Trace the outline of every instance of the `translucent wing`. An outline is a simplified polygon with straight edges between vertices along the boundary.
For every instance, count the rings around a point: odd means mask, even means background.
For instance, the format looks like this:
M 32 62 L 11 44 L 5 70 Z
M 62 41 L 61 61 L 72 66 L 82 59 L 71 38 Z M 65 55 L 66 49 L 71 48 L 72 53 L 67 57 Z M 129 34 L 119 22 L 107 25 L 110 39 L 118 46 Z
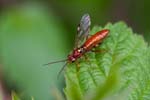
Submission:
M 90 29 L 91 22 L 89 14 L 84 14 L 81 19 L 79 24 L 77 28 L 77 33 L 75 43 L 75 47 L 79 47 L 86 38 L 88 37 Z

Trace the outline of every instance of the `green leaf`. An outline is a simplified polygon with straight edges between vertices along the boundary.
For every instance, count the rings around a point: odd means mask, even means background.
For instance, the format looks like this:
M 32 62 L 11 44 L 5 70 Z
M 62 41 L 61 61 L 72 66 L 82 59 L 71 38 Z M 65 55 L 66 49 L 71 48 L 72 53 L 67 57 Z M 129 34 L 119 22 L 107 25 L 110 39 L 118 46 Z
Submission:
M 23 95 L 20 97 L 26 100 L 29 100 L 30 96 L 32 96 L 36 99 L 37 98 L 40 100 L 54 99 L 50 93 L 52 90 L 53 92 L 52 87 L 59 87 L 59 88 L 63 87 L 62 80 L 57 80 L 57 73 L 59 70 L 61 65 L 57 64 L 55 64 L 51 66 L 43 66 L 43 64 L 45 64 L 54 60 L 62 59 L 66 55 L 65 52 L 66 52 L 68 48 L 67 43 L 68 40 L 66 39 L 68 35 L 64 35 L 67 33 L 64 28 L 62 23 L 57 16 L 54 15 L 46 6 L 39 4 L 26 4 L 26 3 L 18 7 L 18 6 L 13 7 L 9 8 L 2 13 L 1 12 L 0 21 L 0 49 L 1 63 L 3 67 L 3 75 L 6 81 L 10 88 L 19 91 L 20 95 L 23 91 Z
M 104 29 L 109 29 L 110 31 L 109 35 L 103 42 L 100 46 L 95 49 L 100 49 L 100 50 L 104 49 L 108 51 L 107 52 L 95 53 L 92 52 L 86 53 L 88 60 L 84 59 L 84 57 L 78 60 L 79 65 L 80 69 L 78 70 L 77 65 L 73 63 L 69 64 L 65 73 L 66 84 L 66 88 L 64 90 L 67 100 L 148 100 L 149 97 L 150 99 L 150 67 L 150 50 L 144 40 L 143 37 L 136 34 L 123 22 L 119 22 L 114 24 L 109 23 L 103 28 L 96 26 L 91 30 L 91 34 L 95 34 L 98 31 Z
M 21 100 L 18 95 L 14 92 L 11 93 L 12 99 L 13 100 Z M 31 100 L 34 100 L 34 97 L 31 97 Z
M 12 92 L 12 100 L 21 100 L 15 92 Z

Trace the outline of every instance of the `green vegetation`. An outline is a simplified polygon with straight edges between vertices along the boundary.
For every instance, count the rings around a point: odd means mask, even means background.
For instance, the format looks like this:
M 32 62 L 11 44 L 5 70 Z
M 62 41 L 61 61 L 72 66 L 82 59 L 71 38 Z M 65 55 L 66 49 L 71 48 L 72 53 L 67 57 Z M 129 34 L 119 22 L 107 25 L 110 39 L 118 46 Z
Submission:
M 20 2 L 13 0 L 8 0 L 8 2 L 0 3 L 0 66 L 0 100 L 8 96 L 8 98 L 13 98 L 13 100 L 38 100 L 64 100 L 64 96 L 68 100 L 149 100 L 150 92 L 150 46 L 144 41 L 150 42 L 150 17 L 149 8 L 150 2 L 147 0 L 141 1 L 133 0 L 129 2 L 125 1 L 112 0 L 108 1 L 104 0 L 87 1 L 77 0 L 65 1 L 63 0 L 58 2 L 53 0 L 38 0 L 42 2 L 35 1 L 35 3 L 30 0 L 24 1 L 26 0 L 21 0 Z M 52 61 L 64 59 L 73 48 L 75 39 L 76 29 L 81 17 L 85 13 L 89 13 L 91 17 L 92 27 L 93 27 L 90 34 L 95 34 L 96 32 L 105 28 L 110 29 L 109 35 L 97 49 L 106 51 L 98 53 L 90 52 L 85 55 L 89 58 L 88 59 L 82 58 L 78 60 L 80 69 L 77 72 L 77 67 L 75 63 L 69 64 L 67 65 L 66 69 L 59 79 L 57 79 L 57 75 L 64 63 L 55 64 L 53 65 L 44 66 L 42 65 Z M 109 23 L 104 27 L 94 25 L 98 24 L 103 26 L 106 22 L 114 22 L 114 24 Z M 119 20 L 123 20 L 124 22 L 117 22 Z M 64 80 L 62 76 L 66 76 Z M 14 91 L 11 96 L 11 91 Z M 132 29 L 127 26 L 128 24 Z
M 150 81 L 150 61 L 150 51 L 142 36 L 140 36 L 134 33 L 131 28 L 128 28 L 126 24 L 123 22 L 117 22 L 119 23 L 111 24 L 107 24 L 104 28 L 98 27 L 94 27 L 91 32 L 91 34 L 93 34 L 98 31 L 102 29 L 110 29 L 110 33 L 108 37 L 104 41 L 97 49 L 106 49 L 109 51 L 100 53 L 94 53 L 92 52 L 87 54 L 88 58 L 89 58 L 88 61 L 82 58 L 79 62 L 80 62 L 80 69 L 78 72 L 75 64 L 69 64 L 69 65 L 65 74 L 66 82 L 65 95 L 66 93 L 67 100 L 147 100 L 150 96 L 150 85 L 149 87 Z

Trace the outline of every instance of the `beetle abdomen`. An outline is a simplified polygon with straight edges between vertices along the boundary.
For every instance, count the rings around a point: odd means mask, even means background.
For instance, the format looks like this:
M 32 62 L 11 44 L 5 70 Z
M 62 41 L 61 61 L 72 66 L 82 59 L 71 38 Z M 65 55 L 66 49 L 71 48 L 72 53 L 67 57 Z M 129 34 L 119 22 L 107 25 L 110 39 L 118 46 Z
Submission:
M 93 47 L 102 42 L 103 39 L 108 35 L 109 31 L 108 29 L 104 29 L 104 30 L 99 31 L 95 34 L 86 40 L 87 41 L 83 44 L 82 48 L 83 46 L 84 50 L 88 51 L 92 49 Z

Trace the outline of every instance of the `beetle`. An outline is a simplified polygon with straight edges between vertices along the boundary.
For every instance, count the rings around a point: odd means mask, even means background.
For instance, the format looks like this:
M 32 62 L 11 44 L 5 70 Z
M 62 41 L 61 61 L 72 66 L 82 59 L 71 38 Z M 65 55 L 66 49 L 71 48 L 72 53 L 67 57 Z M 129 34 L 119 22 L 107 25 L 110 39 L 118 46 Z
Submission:
M 58 75 L 60 74 L 68 63 L 72 63 L 76 61 L 81 57 L 86 54 L 86 53 L 90 51 L 103 41 L 108 35 L 109 31 L 109 29 L 104 29 L 95 33 L 95 34 L 89 37 L 88 38 L 90 29 L 91 22 L 89 14 L 84 14 L 81 19 L 80 22 L 80 23 L 77 28 L 77 32 L 78 34 L 76 35 L 75 46 L 74 50 L 67 56 L 67 59 L 62 60 L 48 63 L 44 65 L 47 65 L 60 62 L 64 62 L 66 61 L 65 65 L 63 66 Z M 84 41 L 83 43 L 82 45 L 82 41 Z
M 104 29 L 104 30 L 99 31 L 95 34 L 93 35 L 85 41 L 85 42 L 81 47 L 74 49 L 72 53 L 68 55 L 68 57 L 67 61 L 69 62 L 73 62 L 77 60 L 79 58 L 86 53 L 90 51 L 95 47 L 97 46 L 95 45 L 97 45 L 103 41 L 103 38 L 104 40 L 107 36 L 109 32 L 109 30 L 108 29 Z

